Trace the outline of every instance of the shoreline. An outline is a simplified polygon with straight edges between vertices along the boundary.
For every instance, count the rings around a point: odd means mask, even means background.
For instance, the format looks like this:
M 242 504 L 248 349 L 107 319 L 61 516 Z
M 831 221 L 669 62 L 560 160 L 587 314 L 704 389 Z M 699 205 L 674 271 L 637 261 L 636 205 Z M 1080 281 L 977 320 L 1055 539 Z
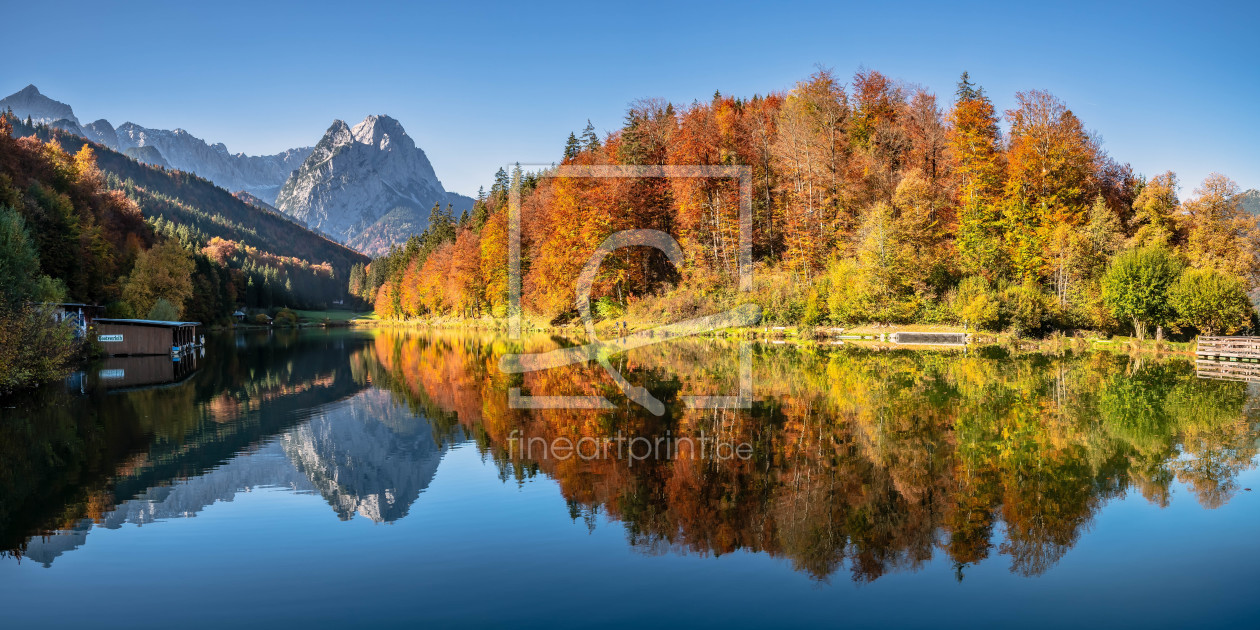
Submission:
M 803 346 L 834 345 L 848 344 L 879 349 L 932 350 L 997 347 L 1024 352 L 1094 351 L 1098 350 L 1121 351 L 1128 354 L 1179 355 L 1194 357 L 1196 341 L 1138 340 L 1132 337 L 1116 336 L 1105 338 L 1092 331 L 1080 331 L 1070 336 L 1057 331 L 1043 338 L 1024 338 L 1006 332 L 968 331 L 961 327 L 924 324 L 882 326 L 864 325 L 852 328 L 799 326 L 759 326 L 724 328 L 697 334 L 701 338 L 742 339 Z M 348 326 L 354 328 L 421 328 L 454 330 L 507 331 L 507 320 L 492 318 L 436 318 L 405 320 L 360 319 L 347 320 Z M 887 340 L 892 334 L 910 332 L 966 333 L 966 344 L 900 344 Z M 527 320 L 522 322 L 522 332 L 562 335 L 575 338 L 586 338 L 586 331 L 581 324 L 540 325 L 530 324 Z M 604 321 L 595 325 L 597 334 L 606 339 L 615 337 L 615 323 Z M 628 333 L 642 332 L 657 327 L 639 322 L 627 322 Z

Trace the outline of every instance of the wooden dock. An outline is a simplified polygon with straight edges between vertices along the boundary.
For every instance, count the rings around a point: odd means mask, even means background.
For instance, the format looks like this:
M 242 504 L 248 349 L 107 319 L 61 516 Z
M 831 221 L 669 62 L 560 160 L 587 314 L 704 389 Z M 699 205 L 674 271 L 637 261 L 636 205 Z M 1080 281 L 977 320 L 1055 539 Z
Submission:
M 965 345 L 967 341 L 967 333 L 955 332 L 914 332 L 903 331 L 890 334 L 887 340 L 900 345 L 943 345 L 954 346 Z
M 1260 362 L 1260 337 L 1228 336 L 1200 336 L 1197 343 L 1196 354 L 1197 358 L 1222 361 Z

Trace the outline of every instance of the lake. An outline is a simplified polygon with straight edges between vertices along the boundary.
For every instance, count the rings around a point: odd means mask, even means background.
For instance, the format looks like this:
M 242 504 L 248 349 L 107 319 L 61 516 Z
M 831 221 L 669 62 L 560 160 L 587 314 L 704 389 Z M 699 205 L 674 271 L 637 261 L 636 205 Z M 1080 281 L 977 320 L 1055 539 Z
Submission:
M 757 343 L 675 338 L 589 362 L 513 374 L 503 357 L 569 348 L 576 342 L 538 334 L 520 340 L 458 332 L 342 329 L 225 334 L 209 337 L 204 353 L 175 366 L 141 359 L 112 359 L 53 386 L 0 402 L 0 593 L 6 627 L 266 626 L 606 627 L 681 626 L 1256 627 L 1260 578 L 1260 480 L 1255 467 L 1260 426 L 1260 390 L 1256 384 L 1199 378 L 1192 359 L 1135 357 L 1109 352 L 1051 355 L 992 348 L 949 349 Z M 647 389 L 633 401 L 616 383 L 619 378 Z

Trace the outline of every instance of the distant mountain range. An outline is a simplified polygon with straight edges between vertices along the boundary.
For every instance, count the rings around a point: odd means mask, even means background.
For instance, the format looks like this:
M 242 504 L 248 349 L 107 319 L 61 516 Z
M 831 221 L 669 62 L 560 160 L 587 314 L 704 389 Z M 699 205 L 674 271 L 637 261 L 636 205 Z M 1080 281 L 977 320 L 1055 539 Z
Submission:
M 195 173 L 230 191 L 244 190 L 271 202 L 289 175 L 311 153 L 311 147 L 296 148 L 270 156 L 248 156 L 242 153 L 233 154 L 221 143 L 211 145 L 181 129 L 172 130 L 152 129 L 128 122 L 116 128 L 104 118 L 82 126 L 70 106 L 45 96 L 33 85 L 29 85 L 18 92 L 0 101 L 0 111 L 10 108 L 18 118 L 24 120 L 29 116 L 33 123 L 41 123 L 79 135 L 148 164 Z
M 146 164 L 194 173 L 229 191 L 240 191 L 332 238 L 364 253 L 378 254 L 426 229 L 431 206 L 452 204 L 456 212 L 472 208 L 472 198 L 445 191 L 427 157 L 395 120 L 387 116 L 369 116 L 353 128 L 337 119 L 315 147 L 299 147 L 272 155 L 254 156 L 231 152 L 221 143 L 210 144 L 184 130 L 151 129 L 128 121 L 116 127 L 104 118 L 82 125 L 70 106 L 42 94 L 33 84 L 1 100 L 0 111 L 10 110 L 19 118 L 81 136 Z
M 311 265 L 327 263 L 335 273 L 327 278 L 316 273 L 303 276 L 309 283 L 295 280 L 294 289 L 310 303 L 327 303 L 344 298 L 345 279 L 353 265 L 367 262 L 369 258 L 286 216 L 248 192 L 230 193 L 206 179 L 191 173 L 159 169 L 143 163 L 133 156 L 97 144 L 96 158 L 99 169 L 116 178 L 111 186 L 121 190 L 136 202 L 147 219 L 167 221 L 182 228 L 200 246 L 215 236 L 257 249 L 259 259 L 276 256 L 299 260 Z M 13 134 L 18 137 L 34 135 L 45 141 L 56 139 L 64 149 L 73 153 L 90 140 L 59 127 L 28 126 L 15 121 Z

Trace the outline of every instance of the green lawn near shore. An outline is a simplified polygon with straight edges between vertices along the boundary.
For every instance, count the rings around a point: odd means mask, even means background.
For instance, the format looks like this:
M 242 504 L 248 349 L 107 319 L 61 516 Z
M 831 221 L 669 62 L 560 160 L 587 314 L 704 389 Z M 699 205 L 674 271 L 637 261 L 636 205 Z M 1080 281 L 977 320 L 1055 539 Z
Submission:
M 375 314 L 371 311 L 329 310 L 295 310 L 292 311 L 301 319 L 311 322 L 321 322 L 325 320 L 333 322 L 347 322 L 358 319 L 375 319 Z

